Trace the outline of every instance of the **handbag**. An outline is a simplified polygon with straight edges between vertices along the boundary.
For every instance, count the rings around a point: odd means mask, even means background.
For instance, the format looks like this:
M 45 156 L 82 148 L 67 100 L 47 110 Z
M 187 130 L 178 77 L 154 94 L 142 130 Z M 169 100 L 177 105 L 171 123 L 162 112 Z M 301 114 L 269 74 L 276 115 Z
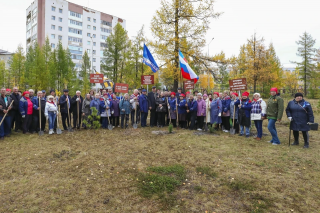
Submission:
M 308 123 L 308 125 L 309 125 L 311 130 L 313 131 L 317 131 L 318 129 L 318 123 Z M 305 114 L 308 114 L 307 110 L 302 106 L 298 103 L 299 106 L 303 109 L 305 109 L 303 110 L 307 113 Z

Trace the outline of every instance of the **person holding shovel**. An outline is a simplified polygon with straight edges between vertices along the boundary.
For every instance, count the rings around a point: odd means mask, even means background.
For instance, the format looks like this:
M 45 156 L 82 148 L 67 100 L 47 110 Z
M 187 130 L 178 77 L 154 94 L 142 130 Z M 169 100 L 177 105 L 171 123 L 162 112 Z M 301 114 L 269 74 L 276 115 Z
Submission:
M 3 140 L 5 136 L 6 137 L 10 137 L 11 129 L 11 118 L 9 112 L 12 108 L 11 103 L 12 103 L 12 99 L 9 95 L 7 98 L 6 93 L 6 88 L 2 88 L 1 90 L 0 103 L 0 121 L 2 122 L 0 128 L 0 140 Z
M 187 108 L 187 103 L 185 99 L 185 94 L 181 93 L 179 96 L 180 99 L 177 104 L 178 106 L 178 118 L 179 124 L 182 129 L 186 128 L 186 118 L 187 110 L 186 112 Z
M 218 92 L 214 92 L 213 97 L 213 99 L 210 105 L 210 121 L 211 125 L 216 125 L 214 126 L 215 130 L 218 130 L 219 128 L 219 126 L 222 122 L 221 116 L 222 110 L 222 103 L 219 97 L 219 93 Z
M 238 134 L 239 132 L 239 123 L 238 116 L 239 108 L 234 105 L 237 100 L 239 99 L 238 97 L 238 93 L 233 93 L 231 94 L 230 111 L 230 118 L 232 119 L 233 127 L 233 129 L 236 131 L 233 133 Z M 234 118 L 234 122 L 233 120 Z
M 206 115 L 206 102 L 202 99 L 202 95 L 203 94 L 199 93 L 197 95 L 197 125 L 198 131 L 202 131 L 205 117 Z
M 29 91 L 25 91 L 24 93 L 23 91 L 22 97 L 19 102 L 19 109 L 22 116 L 23 122 L 22 126 L 23 130 L 23 134 L 27 134 L 29 130 L 31 127 L 32 118 L 33 110 L 33 104 L 30 99 L 29 96 Z
M 195 120 L 197 119 L 197 115 L 198 103 L 196 99 L 195 101 L 193 94 L 191 94 L 189 95 L 188 106 L 187 112 L 190 116 L 190 119 L 191 123 L 189 127 L 189 130 L 194 130 L 195 128 Z
M 100 101 L 100 113 L 101 113 L 100 115 L 102 119 L 102 127 L 103 129 L 107 129 L 109 124 L 109 119 L 107 118 L 110 118 L 111 114 L 110 115 L 110 110 L 112 102 L 110 102 L 108 98 L 108 94 L 106 92 L 104 95 L 104 100 Z
M 53 134 L 54 132 L 54 125 L 56 118 L 56 117 L 58 114 L 58 109 L 56 103 L 54 101 L 54 97 L 51 95 L 48 96 L 48 101 L 46 102 L 45 109 L 45 116 L 49 123 L 49 135 Z
M 124 97 L 121 101 L 119 105 L 121 118 L 121 128 L 124 128 L 124 124 L 125 124 L 125 128 L 129 127 L 128 126 L 130 110 L 130 101 L 128 93 L 127 92 L 124 96 Z
M 76 95 L 71 99 L 72 110 L 73 114 L 73 128 L 75 128 L 80 129 L 81 124 L 82 114 L 80 113 L 82 108 L 83 98 L 80 91 L 76 91 Z
M 70 113 L 70 109 L 71 97 L 69 95 L 69 91 L 68 89 L 64 89 L 63 92 L 64 94 L 60 97 L 59 101 L 61 114 L 62 118 L 62 122 L 64 130 L 69 130 L 67 129 L 66 120 L 67 120 L 68 127 L 70 127 L 70 123 L 69 122 L 71 121 L 70 116 L 68 119 L 68 115 Z M 69 109 L 69 113 L 68 112 Z
M 267 107 L 265 101 L 262 100 L 259 93 L 255 93 L 253 96 L 252 106 L 251 113 L 251 120 L 253 120 L 255 124 L 255 126 L 257 130 L 257 137 L 254 139 L 258 140 L 261 140 L 262 136 L 262 125 L 263 121 L 266 117 L 266 109 Z
M 244 134 L 244 127 L 246 130 L 245 134 L 248 139 L 250 136 L 251 117 L 250 117 L 252 105 L 251 99 L 250 101 L 249 96 L 249 92 L 245 92 L 242 94 L 242 98 L 241 100 L 237 100 L 234 104 L 235 104 L 235 106 L 239 108 L 239 116 L 240 132 L 239 136 L 243 136 Z
M 171 117 L 171 122 L 173 125 L 173 127 L 176 127 L 176 121 L 177 117 L 176 110 L 176 93 L 171 91 L 170 96 L 168 99 L 168 108 L 169 112 L 168 114 L 169 116 L 169 120 Z

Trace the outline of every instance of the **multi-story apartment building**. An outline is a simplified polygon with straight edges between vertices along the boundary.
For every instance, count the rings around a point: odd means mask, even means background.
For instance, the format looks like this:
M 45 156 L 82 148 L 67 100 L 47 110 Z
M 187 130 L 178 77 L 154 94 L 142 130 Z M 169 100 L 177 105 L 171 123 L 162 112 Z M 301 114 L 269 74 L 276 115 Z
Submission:
M 13 53 L 0 49 L 0 60 L 3 60 L 5 63 L 5 68 L 8 69 L 9 69 L 10 65 L 10 61 L 12 60 L 13 54 Z
M 92 63 L 92 68 L 98 72 L 100 72 L 100 61 L 103 56 L 103 50 L 106 46 L 106 39 L 110 34 L 114 26 L 119 23 L 126 29 L 126 21 L 123 19 L 69 2 L 64 0 L 36 0 L 26 9 L 26 49 L 36 41 L 42 46 L 45 42 L 46 37 L 48 37 L 52 48 L 56 48 L 60 39 L 64 48 L 68 47 L 72 55 L 72 58 L 78 70 L 81 68 L 81 61 L 84 53 L 86 50 Z

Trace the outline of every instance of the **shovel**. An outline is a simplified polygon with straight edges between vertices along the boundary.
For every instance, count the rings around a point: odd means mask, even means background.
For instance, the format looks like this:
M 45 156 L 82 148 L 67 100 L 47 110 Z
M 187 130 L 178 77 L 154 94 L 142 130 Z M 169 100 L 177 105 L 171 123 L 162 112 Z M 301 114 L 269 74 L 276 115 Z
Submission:
M 136 129 L 138 128 L 137 121 L 133 124 L 133 128 Z M 135 116 L 137 119 L 137 107 L 136 105 Z
M 73 132 L 74 131 L 71 126 L 70 123 L 71 123 L 70 119 L 69 104 L 69 97 L 67 103 L 68 118 L 68 132 Z
M 232 128 L 230 128 L 230 134 L 234 135 L 235 133 L 234 125 L 235 119 L 235 106 L 234 104 L 233 117 L 233 121 Z
M 113 129 L 113 125 L 110 123 L 109 114 L 107 109 L 105 109 L 107 113 L 108 121 L 108 129 L 111 130 Z M 106 107 L 107 105 L 105 100 L 105 102 Z
M 60 128 L 59 127 L 59 120 L 58 119 L 59 115 L 57 113 L 57 124 L 56 133 L 58 134 L 62 134 L 62 132 Z M 60 105 L 59 107 L 59 112 L 60 110 Z
M 207 103 L 206 111 L 205 122 L 204 131 L 207 132 L 208 132 L 207 118 L 208 112 L 208 105 Z M 209 98 L 208 100 L 208 104 L 210 102 Z
M 39 136 L 45 135 L 44 134 L 44 133 L 41 129 L 41 101 L 40 97 L 38 97 L 39 103 L 39 127 L 40 125 Z
M 2 119 L 0 125 L 1 126 L 5 118 L 9 112 L 9 109 L 7 111 L 7 112 Z M 9 108 L 11 107 L 14 101 L 13 99 L 11 103 L 9 106 L 8 109 Z
M 177 99 L 176 100 L 176 112 L 177 116 L 176 121 L 177 119 L 177 124 L 176 127 L 178 131 L 179 128 L 179 123 L 178 112 Z

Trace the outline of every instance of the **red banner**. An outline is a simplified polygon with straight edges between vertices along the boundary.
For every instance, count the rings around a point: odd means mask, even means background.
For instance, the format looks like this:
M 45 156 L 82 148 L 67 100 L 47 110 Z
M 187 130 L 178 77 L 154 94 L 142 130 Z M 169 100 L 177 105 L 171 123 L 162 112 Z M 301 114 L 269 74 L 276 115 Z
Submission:
M 90 74 L 90 83 L 103 83 L 103 81 L 104 75 L 102 74 Z
M 184 86 L 184 89 L 187 90 L 194 89 L 194 80 L 188 80 L 183 82 Z
M 154 84 L 154 75 L 142 75 L 141 78 L 141 85 L 150 85 Z
M 246 78 L 239 78 L 241 79 L 237 79 L 229 80 L 230 91 L 236 91 L 245 90 L 247 89 L 247 85 Z
M 115 92 L 122 93 L 128 93 L 128 89 L 129 85 L 127 84 L 120 83 L 116 83 L 115 86 Z

